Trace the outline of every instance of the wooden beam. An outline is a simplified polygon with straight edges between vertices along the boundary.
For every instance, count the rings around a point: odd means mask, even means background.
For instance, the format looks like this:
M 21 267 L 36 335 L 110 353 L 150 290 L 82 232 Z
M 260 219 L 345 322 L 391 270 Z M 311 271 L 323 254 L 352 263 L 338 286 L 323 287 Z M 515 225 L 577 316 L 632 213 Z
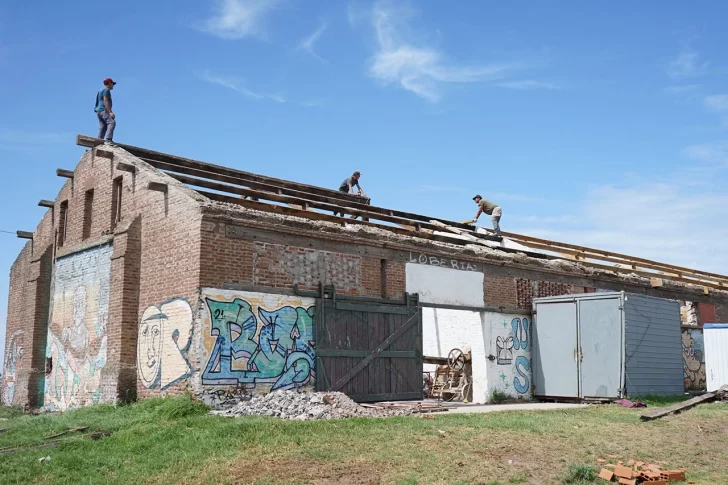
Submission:
M 166 183 L 154 182 L 149 182 L 147 187 L 149 190 L 161 192 L 166 193 L 168 192 L 168 186 Z
M 55 202 L 51 200 L 40 200 L 37 205 L 41 207 L 54 208 L 55 204 Z
M 19 238 L 26 239 L 30 239 L 32 240 L 34 236 L 33 232 L 21 231 L 16 231 L 17 237 Z
M 641 415 L 641 419 L 647 421 L 657 419 L 669 415 L 681 412 L 691 408 L 699 404 L 709 402 L 717 399 L 719 393 L 728 392 L 728 386 L 724 386 L 717 392 L 710 392 L 670 406 L 659 408 L 657 410 Z
M 73 179 L 74 177 L 74 171 L 59 168 L 56 172 L 57 176 L 62 177 Z

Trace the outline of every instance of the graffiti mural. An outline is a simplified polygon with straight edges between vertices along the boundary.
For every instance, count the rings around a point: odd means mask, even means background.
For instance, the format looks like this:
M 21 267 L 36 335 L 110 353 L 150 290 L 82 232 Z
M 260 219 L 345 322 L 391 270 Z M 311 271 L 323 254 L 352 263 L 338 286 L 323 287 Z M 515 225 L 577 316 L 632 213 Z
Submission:
M 109 302 L 109 292 L 112 246 L 105 245 L 58 259 L 55 265 L 52 294 L 52 306 L 46 352 L 47 363 L 45 385 L 45 406 L 50 409 L 63 411 L 72 408 L 101 402 L 101 373 L 107 361 L 107 325 Z
M 703 333 L 701 328 L 682 328 L 682 342 L 684 370 L 684 384 L 686 390 L 702 390 L 706 389 L 706 373 L 704 355 Z
M 529 317 L 510 317 L 500 314 L 493 314 L 491 322 L 492 338 L 495 343 L 495 367 L 489 370 L 489 376 L 495 375 L 494 379 L 489 379 L 489 393 L 496 390 L 515 397 L 530 398 L 532 393 L 531 384 L 532 379 L 531 364 L 531 323 Z
M 6 347 L 6 352 L 3 362 L 3 367 L 4 371 L 2 392 L 0 394 L 2 397 L 2 404 L 9 406 L 13 404 L 17 379 L 17 370 L 24 353 L 24 331 L 18 330 L 10 334 Z
M 159 306 L 150 306 L 144 312 L 141 318 L 138 331 L 137 352 L 137 366 L 139 378 L 143 386 L 149 389 L 157 388 L 164 390 L 176 383 L 190 376 L 192 372 L 192 368 L 187 359 L 187 354 L 192 340 L 193 320 L 192 310 L 187 300 L 177 298 L 168 301 Z
M 230 386 L 240 389 L 246 389 L 257 394 L 271 391 L 313 386 L 315 377 L 314 299 L 257 293 L 206 290 L 204 294 L 203 345 L 206 353 L 201 379 L 202 386 Z

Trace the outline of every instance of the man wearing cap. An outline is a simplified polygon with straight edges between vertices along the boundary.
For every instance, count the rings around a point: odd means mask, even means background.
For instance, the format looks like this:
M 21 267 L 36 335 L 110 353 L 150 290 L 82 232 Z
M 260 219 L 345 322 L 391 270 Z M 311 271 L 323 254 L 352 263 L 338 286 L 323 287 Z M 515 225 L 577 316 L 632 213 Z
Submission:
M 96 98 L 95 109 L 99 123 L 99 130 L 98 139 L 105 139 L 105 144 L 113 145 L 113 136 L 116 124 L 115 115 L 112 110 L 112 98 L 111 93 L 116 83 L 111 78 L 107 78 L 103 81 L 104 87 L 98 91 Z
M 361 197 L 367 197 L 363 190 L 360 186 L 358 181 L 361 175 L 359 171 L 355 171 L 352 175 L 348 177 L 340 184 L 339 191 L 343 192 L 348 194 L 352 192 L 354 186 L 356 186 L 358 190 L 358 195 Z M 356 218 L 357 216 L 352 215 L 352 218 Z M 344 217 L 344 212 L 340 214 Z M 337 215 L 336 211 L 333 215 Z
M 487 200 L 483 199 L 479 194 L 472 198 L 479 207 L 475 218 L 470 222 L 474 224 L 482 213 L 489 215 L 491 214 L 494 231 L 497 236 L 501 236 L 499 223 L 502 213 L 501 207 Z

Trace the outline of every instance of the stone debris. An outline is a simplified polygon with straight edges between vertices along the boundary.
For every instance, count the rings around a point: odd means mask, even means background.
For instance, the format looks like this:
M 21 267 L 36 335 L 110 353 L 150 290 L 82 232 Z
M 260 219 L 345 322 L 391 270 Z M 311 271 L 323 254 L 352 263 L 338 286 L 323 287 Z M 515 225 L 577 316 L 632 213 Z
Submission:
M 416 412 L 416 408 L 382 408 L 361 406 L 342 393 L 336 392 L 300 392 L 288 390 L 272 392 L 266 395 L 258 396 L 243 400 L 223 410 L 212 410 L 210 414 L 229 417 L 249 416 L 251 415 L 276 417 L 289 420 L 317 420 L 340 419 L 354 417 L 385 417 L 410 415 Z

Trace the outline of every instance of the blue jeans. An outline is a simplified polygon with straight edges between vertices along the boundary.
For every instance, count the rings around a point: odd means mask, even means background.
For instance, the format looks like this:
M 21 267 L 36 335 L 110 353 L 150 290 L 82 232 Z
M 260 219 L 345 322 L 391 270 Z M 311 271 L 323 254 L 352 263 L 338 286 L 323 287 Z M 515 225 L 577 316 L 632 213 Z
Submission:
M 105 139 L 108 141 L 113 141 L 113 136 L 115 128 L 116 123 L 115 119 L 110 116 L 106 110 L 99 112 L 98 111 L 97 115 L 99 123 L 99 133 L 97 138 L 101 139 Z

